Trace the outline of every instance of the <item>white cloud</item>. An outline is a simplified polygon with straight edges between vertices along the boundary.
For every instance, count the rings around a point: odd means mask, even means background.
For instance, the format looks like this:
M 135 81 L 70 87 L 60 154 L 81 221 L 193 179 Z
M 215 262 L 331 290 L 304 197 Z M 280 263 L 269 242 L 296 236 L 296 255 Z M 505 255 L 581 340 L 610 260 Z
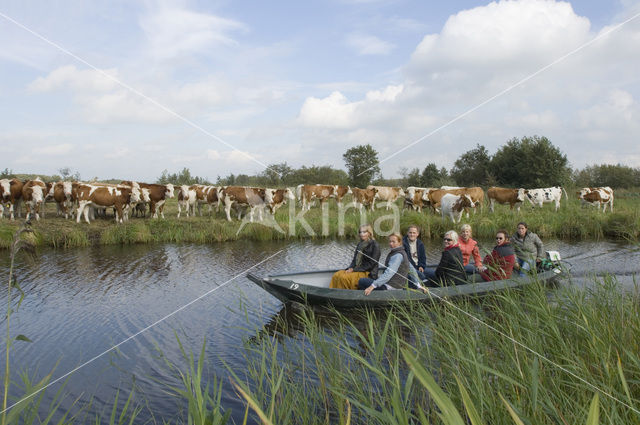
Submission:
M 348 128 L 355 125 L 355 113 L 358 103 L 350 103 L 346 97 L 341 93 L 336 91 L 332 93 L 327 97 L 323 99 L 312 97 L 306 99 L 301 109 L 299 118 L 301 123 L 306 126 L 314 127 L 337 128 Z
M 206 156 L 208 160 L 218 161 L 222 161 L 227 166 L 245 166 L 250 163 L 255 164 L 259 159 L 255 154 L 245 151 L 238 150 L 226 151 L 219 151 L 211 149 L 207 149 Z
M 121 86 L 116 82 L 119 78 L 117 69 L 108 69 L 100 71 L 92 69 L 79 70 L 73 65 L 68 65 L 57 68 L 44 77 L 39 77 L 34 81 L 28 85 L 28 90 L 35 93 L 42 92 L 48 92 L 64 88 L 68 88 L 79 91 L 92 91 L 103 92 L 110 91 Z
M 346 41 L 348 46 L 355 50 L 360 55 L 388 55 L 396 47 L 392 43 L 382 40 L 375 36 L 367 34 L 355 33 L 349 34 Z
M 34 153 L 50 156 L 57 156 L 66 154 L 70 152 L 74 149 L 74 145 L 67 143 L 62 144 L 45 146 L 41 147 L 34 151 Z
M 188 55 L 196 53 L 209 54 L 208 49 L 217 45 L 233 45 L 237 43 L 229 34 L 233 32 L 246 29 L 245 25 L 239 22 L 209 14 L 196 12 L 173 6 L 162 6 L 140 19 L 140 26 L 144 31 L 149 42 L 152 55 L 160 59 L 170 59 L 180 55 Z

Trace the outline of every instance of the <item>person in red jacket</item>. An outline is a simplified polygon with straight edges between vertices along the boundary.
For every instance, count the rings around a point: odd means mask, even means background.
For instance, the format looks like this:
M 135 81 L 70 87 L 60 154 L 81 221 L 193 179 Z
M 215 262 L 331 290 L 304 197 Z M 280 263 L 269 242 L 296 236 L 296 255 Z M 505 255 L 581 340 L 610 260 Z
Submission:
M 472 274 L 481 269 L 483 266 L 479 251 L 478 244 L 472 237 L 472 227 L 468 224 L 463 224 L 461 227 L 461 231 L 459 235 L 458 243 L 463 257 L 463 264 L 467 274 Z M 475 264 L 469 263 L 472 256 Z
M 500 229 L 496 234 L 496 245 L 491 253 L 486 256 L 483 261 L 483 267 L 480 273 L 484 281 L 490 281 L 506 279 L 511 277 L 514 265 L 516 262 L 516 257 L 514 249 L 509 242 L 509 236 L 506 230 Z

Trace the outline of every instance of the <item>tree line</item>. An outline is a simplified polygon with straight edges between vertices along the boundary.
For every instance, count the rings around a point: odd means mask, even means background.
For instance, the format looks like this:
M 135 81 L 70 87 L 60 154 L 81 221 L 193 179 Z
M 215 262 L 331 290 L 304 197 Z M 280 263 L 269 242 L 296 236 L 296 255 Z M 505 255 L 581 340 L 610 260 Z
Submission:
M 272 164 L 257 175 L 239 174 L 230 174 L 224 177 L 217 176 L 216 182 L 194 175 L 186 167 L 174 174 L 165 169 L 156 182 L 162 184 L 171 183 L 175 185 L 208 184 L 271 187 L 295 186 L 299 184 L 332 184 L 349 185 L 363 188 L 368 185 L 438 187 L 445 185 L 459 186 L 546 187 L 559 185 L 590 186 L 609 186 L 615 188 L 640 188 L 640 169 L 618 164 L 591 165 L 579 170 L 572 170 L 565 155 L 544 136 L 532 136 L 510 139 L 491 156 L 485 146 L 478 144 L 472 149 L 460 155 L 450 170 L 433 163 L 427 163 L 424 168 L 399 167 L 400 177 L 391 179 L 384 178 L 381 173 L 378 153 L 370 144 L 360 145 L 348 149 L 343 155 L 346 171 L 328 165 L 320 166 L 312 165 L 294 169 L 285 162 Z M 80 174 L 66 167 L 59 170 L 60 175 L 44 177 L 47 181 L 68 180 L 80 180 Z M 0 174 L 0 179 L 16 177 L 28 180 L 32 175 L 16 175 L 6 168 Z

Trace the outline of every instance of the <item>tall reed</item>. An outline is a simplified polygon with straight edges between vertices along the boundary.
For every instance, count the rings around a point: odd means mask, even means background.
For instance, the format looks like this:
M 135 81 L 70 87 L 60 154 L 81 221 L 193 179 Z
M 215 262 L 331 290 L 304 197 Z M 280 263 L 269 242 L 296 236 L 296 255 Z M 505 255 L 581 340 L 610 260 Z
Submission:
M 374 424 L 461 423 L 457 417 L 477 423 L 533 423 L 538 424 L 593 423 L 600 414 L 610 423 L 640 424 L 640 362 L 640 290 L 625 291 L 611 278 L 605 278 L 584 289 L 566 286 L 551 290 L 535 283 L 521 291 L 509 291 L 476 300 L 402 306 L 386 312 L 361 311 L 348 313 L 330 312 L 328 318 L 315 311 L 304 309 L 294 314 L 295 322 L 283 321 L 259 332 L 244 345 L 248 371 L 243 375 L 235 374 L 234 384 L 253 412 L 265 423 L 370 423 Z

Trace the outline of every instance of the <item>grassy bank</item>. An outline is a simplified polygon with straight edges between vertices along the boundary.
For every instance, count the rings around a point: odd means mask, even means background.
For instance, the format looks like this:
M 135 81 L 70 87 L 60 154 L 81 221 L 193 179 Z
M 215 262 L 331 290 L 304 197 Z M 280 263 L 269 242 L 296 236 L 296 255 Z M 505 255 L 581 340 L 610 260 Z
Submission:
M 54 204 L 47 204 L 47 217 L 38 221 L 33 220 L 34 240 L 38 246 L 65 247 L 74 247 L 98 244 L 128 244 L 158 242 L 172 242 L 209 243 L 239 240 L 270 240 L 320 238 L 353 238 L 360 222 L 378 223 L 374 229 L 389 232 L 395 220 L 392 209 L 388 211 L 381 205 L 377 209 L 362 216 L 352 207 L 339 217 L 336 203 L 330 201 L 326 218 L 318 206 L 303 214 L 298 207 L 293 210 L 288 206 L 283 207 L 275 214 L 275 220 L 262 223 L 244 223 L 237 220 L 228 223 L 222 210 L 209 216 L 205 207 L 202 216 L 177 218 L 177 202 L 172 198 L 165 208 L 165 219 L 133 218 L 123 225 L 117 225 L 113 219 L 97 219 L 90 224 L 80 223 L 55 216 Z M 599 213 L 593 208 L 582 208 L 576 199 L 564 200 L 561 209 L 556 213 L 550 205 L 534 210 L 526 203 L 520 213 L 498 205 L 495 213 L 490 213 L 487 207 L 463 221 L 473 226 L 475 236 L 479 238 L 491 238 L 498 228 L 514 229 L 518 221 L 525 220 L 533 231 L 543 238 L 556 238 L 565 240 L 606 239 L 621 239 L 635 241 L 640 237 L 640 199 L 632 193 L 627 196 L 616 199 L 614 213 Z M 409 224 L 417 224 L 423 228 L 422 239 L 440 238 L 445 231 L 460 227 L 427 211 L 420 213 L 406 211 L 398 215 L 400 230 L 404 232 Z M 22 221 L 12 222 L 5 218 L 0 221 L 0 248 L 7 248 L 14 232 Z
M 640 339 L 640 308 L 638 292 L 624 293 L 611 279 L 604 279 L 592 291 L 568 287 L 549 292 L 541 286 L 533 285 L 520 293 L 510 292 L 485 298 L 481 302 L 414 306 L 381 313 L 364 312 L 361 318 L 333 313 L 330 320 L 306 309 L 295 313 L 296 320 L 277 319 L 246 344 L 247 371 L 236 378 L 255 411 L 260 410 L 273 424 L 356 423 L 383 424 L 431 423 L 435 424 L 472 423 L 454 420 L 453 409 L 462 417 L 474 417 L 473 424 L 586 424 L 595 394 L 602 423 L 640 424 Z M 443 409 L 448 402 L 451 409 Z

